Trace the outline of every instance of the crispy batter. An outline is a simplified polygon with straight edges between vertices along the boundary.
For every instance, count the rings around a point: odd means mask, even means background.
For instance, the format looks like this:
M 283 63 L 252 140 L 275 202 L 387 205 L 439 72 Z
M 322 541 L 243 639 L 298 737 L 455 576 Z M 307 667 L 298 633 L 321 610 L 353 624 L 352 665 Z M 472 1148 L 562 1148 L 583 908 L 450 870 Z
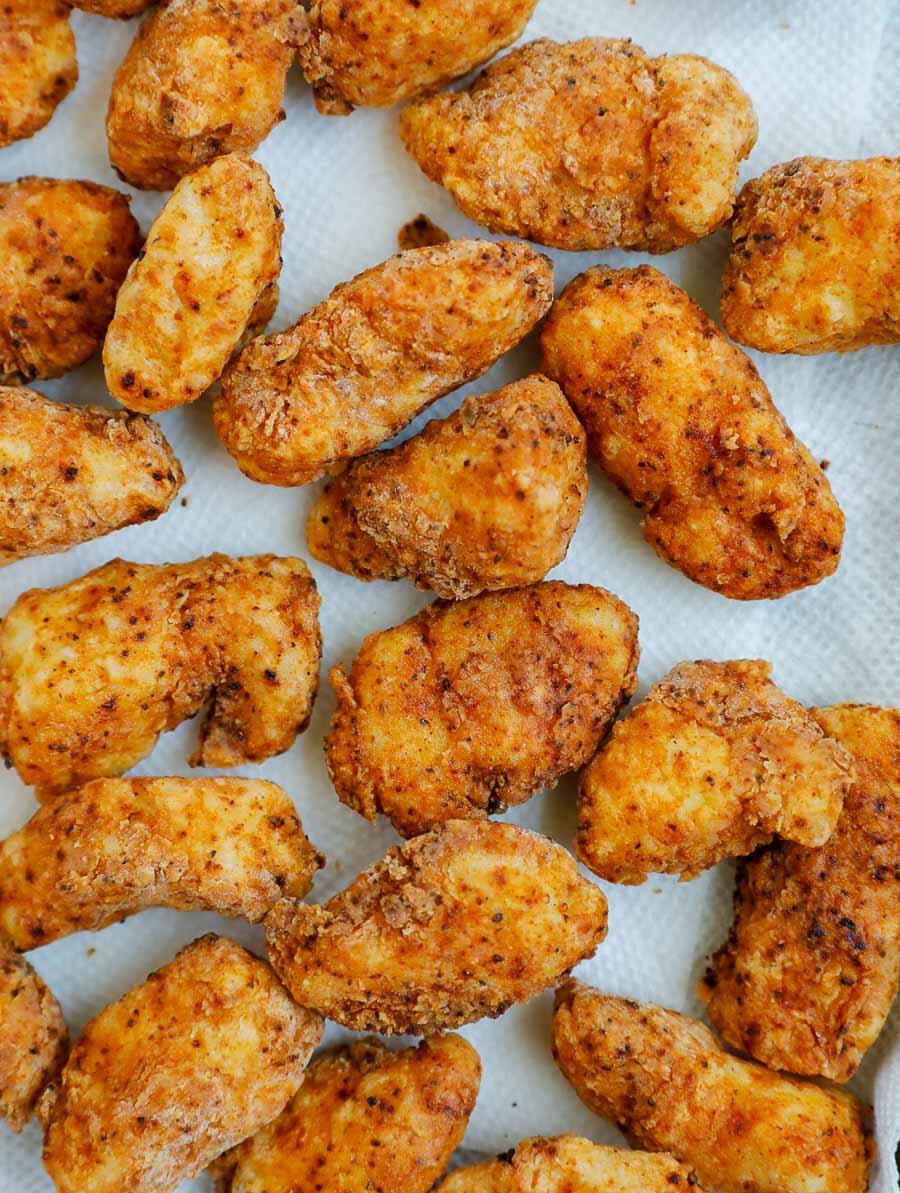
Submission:
M 450 237 L 443 229 L 433 223 L 427 215 L 421 213 L 401 227 L 398 233 L 398 249 L 403 252 L 410 249 L 434 246 L 448 242 Z
M 806 157 L 774 167 L 741 189 L 732 230 L 732 250 L 722 283 L 721 318 L 731 338 L 766 352 L 809 354 L 853 351 L 871 344 L 900 343 L 900 157 L 845 161 Z
M 595 38 L 560 45 L 547 39 L 530 42 L 489 67 L 468 90 L 425 97 L 407 106 L 401 117 L 401 135 L 409 152 L 428 176 L 447 188 L 464 214 L 488 228 L 563 249 L 594 250 L 616 247 L 664 253 L 711 233 L 731 216 L 740 161 L 748 155 L 756 140 L 757 124 L 750 100 L 729 72 L 701 57 L 682 55 L 652 59 L 629 41 Z
M 314 558 L 364 580 L 410 577 L 418 587 L 435 590 L 441 597 L 461 599 L 483 592 L 535 583 L 564 558 L 582 511 L 588 487 L 585 434 L 558 386 L 537 374 L 493 393 L 470 398 L 449 418 L 431 421 L 422 432 L 397 448 L 363 457 L 331 481 L 312 508 L 307 523 L 307 542 Z
M 703 1185 L 724 1193 L 865 1193 L 874 1146 L 870 1135 L 867 1108 L 849 1093 L 802 1082 L 727 1054 L 702 1023 L 669 1010 L 607 995 L 572 980 L 558 992 L 552 1032 L 553 1054 L 561 1070 L 589 1108 L 618 1125 L 635 1146 L 668 1152 L 689 1166 Z
M 143 21 L 130 49 L 114 77 L 106 121 L 111 164 L 124 179 L 139 188 L 155 190 L 170 190 L 182 176 L 223 154 L 241 150 L 251 154 L 283 117 L 282 102 L 286 77 L 304 21 L 297 0 L 166 0 Z
M 304 1066 L 323 1033 L 319 1016 L 295 1005 L 268 965 L 229 939 L 209 935 L 193 942 L 169 963 L 97 1016 L 75 1043 L 57 1084 L 49 1088 L 37 1109 L 45 1129 L 43 1161 L 59 1193 L 170 1193 L 184 1180 L 196 1176 L 219 1155 L 275 1119 L 302 1083 Z
M 157 0 L 70 0 L 74 7 L 90 13 L 110 18 L 123 19 L 128 19 L 141 14 L 154 4 Z
M 37 1101 L 45 1086 L 56 1077 L 64 1062 L 68 1047 L 68 1034 L 59 1004 L 27 960 L 0 934 L 0 1116 L 5 1117 L 12 1130 L 19 1132 L 31 1117 Z
M 537 0 L 429 0 L 426 5 L 408 0 L 311 0 L 307 35 L 300 43 L 299 61 L 308 82 L 313 86 L 317 110 L 324 115 L 348 115 L 356 107 L 386 107 L 450 82 L 484 63 L 519 37 L 537 4 Z
M 150 414 L 196 400 L 217 380 L 249 325 L 262 330 L 277 302 L 277 281 L 281 266 L 280 250 L 283 227 L 280 211 L 266 170 L 243 154 L 228 154 L 182 179 L 151 227 L 144 252 L 132 266 L 116 300 L 115 312 L 102 351 L 108 389 L 127 408 Z
M 709 1014 L 726 1041 L 773 1068 L 847 1081 L 881 1030 L 897 991 L 900 965 L 900 710 L 844 705 L 813 712 L 826 732 L 842 741 L 855 756 L 858 778 L 847 797 L 836 831 L 824 847 L 812 850 L 779 841 L 745 862 L 739 871 L 735 900 L 735 918 L 730 937 L 714 957 L 700 991 L 709 1004 Z
M 559 382 L 587 430 L 588 445 L 612 480 L 645 511 L 644 537 L 663 559 L 694 581 L 735 600 L 775 598 L 825 579 L 838 566 L 845 522 L 822 469 L 791 432 L 750 359 L 730 342 L 689 296 L 652 267 L 615 270 L 599 266 L 577 277 L 564 291 L 542 330 L 543 372 Z
M 444 1171 L 456 1146 L 460 1144 L 477 1095 L 482 1070 L 477 1053 L 461 1036 L 443 1035 L 423 1041 L 419 1046 L 391 1052 L 374 1037 L 324 1052 L 310 1063 L 300 1090 L 278 1120 L 220 1160 L 218 1193 L 276 1193 L 290 1189 L 298 1193 L 329 1190 L 333 1193 L 427 1193 Z
M 289 330 L 253 342 L 227 370 L 213 411 L 216 430 L 241 469 L 254 480 L 283 485 L 303 485 L 334 469 L 341 462 L 368 452 L 391 437 L 435 399 L 478 377 L 525 336 L 553 303 L 552 264 L 525 243 L 462 240 L 400 254 L 340 286 Z
M 413 836 L 452 818 L 479 819 L 524 801 L 586 763 L 636 685 L 638 619 L 618 598 L 594 586 L 547 582 L 530 588 L 486 595 L 456 604 L 436 602 L 400 626 L 368 636 L 348 673 L 339 665 L 328 675 L 337 695 L 337 708 L 326 742 L 327 768 L 341 800 L 371 821 L 382 811 L 402 835 Z
M 113 314 L 117 292 L 142 244 L 139 226 L 129 210 L 130 198 L 115 190 L 88 182 L 29 177 L 0 185 L 0 379 L 56 378 L 90 358 L 98 350 Z
M 308 840 L 288 794 L 270 782 L 237 778 L 137 778 L 96 780 L 40 809 L 21 830 L 0 843 L 0 928 L 22 951 L 38 947 L 77 931 L 100 929 L 145 908 L 163 906 L 183 910 L 210 910 L 258 923 L 283 895 L 301 898 L 309 892 L 314 874 L 324 861 Z
M 522 1141 L 516 1147 L 494 1159 L 458 1170 L 439 1185 L 439 1193 L 676 1193 L 680 1190 L 702 1193 L 688 1169 L 669 1156 L 638 1152 L 599 1145 L 574 1135 L 564 1135 L 553 1137 L 533 1137 Z
M 56 108 L 74 87 L 78 79 L 75 39 L 69 21 L 69 5 L 61 0 L 5 0 L 0 9 L 0 148 L 33 135 L 49 122 Z
M 20 597 L 0 625 L 0 751 L 41 798 L 58 795 L 95 778 L 121 775 L 153 749 L 159 734 L 174 727 L 212 701 L 191 765 L 226 767 L 264 760 L 288 749 L 308 721 L 317 686 L 321 642 L 317 617 L 320 597 L 303 560 L 270 556 L 236 558 L 215 555 L 188 563 L 144 566 L 117 559 L 60 588 L 31 590 Z
M 135 415 L 92 406 L 80 407 L 51 401 L 32 389 L 0 387 L 0 473 L 4 484 L 0 500 L 0 567 L 25 557 L 59 552 L 132 524 L 154 520 L 168 509 L 184 480 L 181 466 L 156 423 Z
M 382 860 L 325 904 L 317 907 L 283 899 L 265 919 L 269 958 L 297 1000 L 350 1029 L 421 1035 L 504 1013 L 513 1003 L 525 1002 L 556 982 L 575 964 L 593 953 L 606 934 L 606 900 L 598 887 L 580 877 L 574 859 L 556 843 L 510 823 L 454 821 L 389 851 Z
M 575 851 L 580 860 L 605 880 L 640 884 L 653 872 L 676 873 L 688 879 L 725 858 L 747 854 L 777 834 L 807 846 L 822 846 L 833 832 L 853 775 L 853 762 L 846 749 L 826 734 L 804 708 L 772 684 L 768 662 L 743 660 L 723 663 L 704 661 L 680 664 L 657 684 L 629 716 L 614 726 L 612 734 L 583 774 L 579 796 L 579 821 Z

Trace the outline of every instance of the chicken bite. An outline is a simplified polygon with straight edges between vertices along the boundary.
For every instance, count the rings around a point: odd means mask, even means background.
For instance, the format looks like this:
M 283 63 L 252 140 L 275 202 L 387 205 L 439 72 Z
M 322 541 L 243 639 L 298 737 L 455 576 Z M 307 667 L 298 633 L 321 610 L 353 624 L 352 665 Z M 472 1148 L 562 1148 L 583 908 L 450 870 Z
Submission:
M 523 586 L 540 580 L 564 558 L 584 506 L 588 486 L 585 433 L 557 385 L 536 374 L 490 394 L 467 398 L 460 409 L 448 418 L 430 422 L 421 433 L 396 448 L 360 458 L 331 481 L 312 508 L 307 523 L 307 542 L 314 558 L 363 580 L 396 579 L 407 574 L 419 588 L 429 588 L 446 598 L 464 599 L 484 591 Z
M 738 199 L 732 230 L 732 249 L 722 283 L 721 313 L 724 326 L 734 340 L 765 352 L 808 354 L 855 351 L 868 345 L 900 342 L 900 157 L 845 161 L 806 157 L 776 166 L 744 186 Z
M 321 641 L 318 623 L 319 596 L 303 560 L 265 556 L 237 558 L 215 555 L 188 563 L 149 566 L 116 560 L 56 589 L 33 589 L 19 597 L 0 625 L 0 752 L 42 799 L 58 795 L 95 778 L 121 775 L 151 751 L 159 735 L 197 713 L 210 700 L 211 706 L 191 765 L 226 767 L 264 760 L 288 749 L 307 723 L 317 687 Z
M 113 189 L 87 182 L 28 177 L 0 185 L 0 382 L 58 377 L 92 357 L 100 346 L 114 310 L 116 294 L 142 244 L 139 226 L 129 210 L 130 198 Z
M 558 382 L 586 428 L 589 447 L 607 474 L 645 512 L 644 537 L 662 558 L 693 581 L 734 600 L 773 599 L 827 578 L 838 566 L 845 522 L 823 470 L 790 430 L 749 358 L 731 343 L 685 292 L 652 267 L 616 270 L 601 265 L 579 276 L 564 291 L 542 330 L 543 372 Z
M 130 19 L 143 13 L 154 4 L 157 0 L 70 0 L 74 7 L 83 11 L 109 18 L 120 19 Z
M 5 0 L 0 9 L 0 148 L 30 137 L 48 124 L 58 106 L 74 88 L 78 79 L 75 38 L 69 20 L 70 6 L 62 0 Z
M 511 1005 L 531 999 L 556 982 L 578 962 L 593 954 L 606 934 L 606 901 L 600 889 L 580 876 L 573 858 L 558 844 L 510 823 L 453 821 L 387 852 L 386 857 L 321 907 L 283 899 L 264 921 L 269 959 L 297 1001 L 354 1030 L 402 1034 L 427 1034 L 504 1013 Z
M 46 1085 L 56 1077 L 64 1062 L 68 1047 L 68 1034 L 59 1004 L 27 960 L 19 954 L 10 942 L 0 935 L 0 1117 L 4 1117 L 13 1131 L 20 1132 L 31 1117 L 37 1101 Z
M 107 332 L 103 353 L 107 387 L 123 406 L 145 413 L 159 412 L 197 399 L 217 380 L 248 328 L 262 332 L 277 304 L 277 282 L 281 266 L 282 216 L 266 171 L 245 155 L 229 153 L 181 180 L 151 227 L 144 252 L 132 266 L 116 300 L 115 313 Z
M 758 659 L 720 663 L 705 661 L 681 664 L 651 688 L 647 697 L 620 723 L 583 773 L 579 794 L 579 819 L 575 851 L 580 860 L 602 878 L 619 883 L 642 883 L 650 873 L 680 873 L 685 880 L 726 858 L 747 854 L 777 834 L 806 846 L 823 846 L 834 830 L 853 775 L 853 762 L 846 749 L 826 734 L 801 705 L 787 697 L 770 679 L 771 665 Z
M 634 1146 L 669 1153 L 691 1168 L 702 1185 L 721 1193 L 865 1193 L 874 1150 L 867 1108 L 849 1093 L 802 1082 L 727 1054 L 701 1022 L 662 1008 L 604 994 L 572 980 L 558 992 L 552 1031 L 553 1057 L 584 1103 L 593 1111 L 617 1125 Z
M 341 800 L 372 822 L 381 811 L 402 835 L 411 837 L 453 818 L 481 819 L 527 800 L 588 760 L 636 684 L 638 618 L 616 597 L 594 586 L 547 582 L 528 588 L 484 595 L 462 603 L 436 602 L 400 626 L 368 636 L 349 672 L 337 665 L 328 676 L 337 696 L 337 708 L 325 743 L 328 771 Z
M 306 1191 L 329 1190 L 341 1193 L 428 1193 L 449 1162 L 452 1152 L 461 1141 L 478 1092 L 481 1070 L 478 1053 L 458 1035 L 442 1035 L 425 1040 L 418 1046 L 390 1052 L 374 1037 L 332 1049 L 314 1058 L 306 1072 L 303 1085 L 278 1119 L 217 1162 L 218 1193 L 275 1193 L 282 1190 Z
M 773 1068 L 849 1081 L 888 1017 L 900 976 L 900 710 L 857 705 L 841 705 L 812 712 L 826 733 L 842 742 L 853 754 L 858 772 L 835 831 L 825 846 L 814 850 L 779 841 L 748 859 L 739 869 L 735 899 L 735 919 L 729 938 L 714 956 L 700 991 L 711 1018 L 726 1042 Z
M 549 308 L 553 298 L 552 264 L 524 243 L 462 240 L 399 254 L 341 286 L 289 330 L 252 342 L 226 371 L 214 408 L 214 424 L 221 439 L 244 473 L 257 481 L 283 485 L 303 485 L 387 440 L 436 399 L 483 374 L 501 356 L 521 340 Z
M 295 1005 L 268 965 L 229 939 L 209 935 L 193 942 L 172 961 L 99 1014 L 76 1041 L 58 1082 L 46 1091 L 37 1109 L 45 1131 L 43 1162 L 59 1193 L 170 1193 L 184 1180 L 197 1176 L 215 1158 L 275 1119 L 302 1083 L 305 1066 L 323 1031 L 320 1017 Z
M 556 248 L 580 251 L 618 248 L 664 253 L 712 233 L 731 216 L 739 164 L 756 142 L 757 124 L 751 101 L 729 72 L 703 58 L 691 55 L 651 58 L 630 41 L 592 38 L 564 44 L 542 39 L 528 43 L 487 68 L 468 90 L 424 97 L 410 104 L 401 115 L 401 135 L 408 151 L 428 177 L 446 187 L 464 215 L 496 232 L 519 236 Z

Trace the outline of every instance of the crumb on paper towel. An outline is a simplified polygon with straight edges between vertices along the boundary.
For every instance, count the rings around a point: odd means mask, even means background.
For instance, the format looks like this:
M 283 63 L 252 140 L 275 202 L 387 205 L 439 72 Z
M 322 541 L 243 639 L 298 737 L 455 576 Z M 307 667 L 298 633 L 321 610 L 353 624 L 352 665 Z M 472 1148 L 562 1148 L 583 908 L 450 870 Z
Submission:
M 397 240 L 400 251 L 405 251 L 410 249 L 433 246 L 449 242 L 450 236 L 438 226 L 424 213 L 420 213 L 412 220 L 403 225 L 399 230 Z

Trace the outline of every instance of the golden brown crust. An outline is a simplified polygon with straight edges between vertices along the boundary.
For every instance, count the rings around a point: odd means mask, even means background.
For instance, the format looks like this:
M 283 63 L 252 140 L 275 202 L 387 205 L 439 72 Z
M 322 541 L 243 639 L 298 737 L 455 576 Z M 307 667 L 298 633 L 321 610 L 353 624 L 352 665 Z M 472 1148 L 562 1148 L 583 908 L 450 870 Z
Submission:
M 338 665 L 328 676 L 337 694 L 337 707 L 325 745 L 329 774 L 342 801 L 372 821 L 382 811 L 402 835 L 412 836 L 455 817 L 479 819 L 524 801 L 587 761 L 637 682 L 637 618 L 617 597 L 593 586 L 546 582 L 529 588 L 485 595 L 459 604 L 436 602 L 400 626 L 368 636 L 348 673 Z
M 558 248 L 583 251 L 617 247 L 664 253 L 708 234 L 728 219 L 733 208 L 739 162 L 752 150 L 758 128 L 751 102 L 730 73 L 705 59 L 687 54 L 652 59 L 629 41 L 595 38 L 560 45 L 544 38 L 527 44 L 488 67 L 468 90 L 425 97 L 407 106 L 401 117 L 401 135 L 409 152 L 427 175 L 447 188 L 464 214 L 493 231 L 516 235 Z
M 0 10 L 0 148 L 30 137 L 49 122 L 56 108 L 74 87 L 78 79 L 75 39 L 69 21 L 69 5 L 62 0 L 4 0 Z
M 68 1047 L 68 1034 L 59 1004 L 29 963 L 0 934 L 0 1116 L 5 1117 L 12 1130 L 19 1133 L 32 1115 L 37 1101 L 46 1085 L 56 1077 L 64 1062 Z
M 144 20 L 113 81 L 106 122 L 111 164 L 125 180 L 140 189 L 170 190 L 182 176 L 217 157 L 235 151 L 253 152 L 285 114 L 281 108 L 286 75 L 293 59 L 303 22 L 298 0 L 165 0 Z
M 599 266 L 577 277 L 562 293 L 542 331 L 543 372 L 559 382 L 586 428 L 589 447 L 607 473 L 646 513 L 644 536 L 660 556 L 695 582 L 736 600 L 775 598 L 825 579 L 838 566 L 845 522 L 821 468 L 791 432 L 750 359 L 730 342 L 689 296 L 652 267 L 617 270 Z
M 314 1058 L 306 1072 L 303 1085 L 278 1120 L 220 1160 L 218 1193 L 271 1193 L 289 1189 L 299 1193 L 327 1190 L 342 1193 L 427 1193 L 444 1171 L 456 1146 L 460 1143 L 477 1096 L 482 1068 L 476 1051 L 459 1036 L 445 1035 L 422 1041 L 419 1046 L 391 1052 L 374 1037 L 329 1050 Z
M 399 254 L 342 285 L 289 330 L 253 342 L 226 371 L 214 408 L 215 429 L 243 472 L 257 481 L 285 485 L 305 484 L 387 440 L 434 400 L 484 373 L 502 355 L 520 341 L 549 308 L 553 297 L 551 262 L 523 243 L 462 240 Z
M 317 109 L 325 115 L 347 115 L 356 107 L 385 107 L 461 77 L 512 43 L 521 34 L 538 0 L 428 0 L 427 4 L 405 0 L 313 0 L 310 6 L 307 36 L 300 42 L 299 61 L 308 82 L 313 85 Z
M 0 379 L 56 378 L 90 358 L 98 350 L 114 310 L 116 294 L 142 244 L 139 226 L 129 210 L 130 198 L 113 189 L 87 182 L 28 177 L 0 185 Z
M 554 842 L 516 826 L 497 822 L 451 821 L 434 831 L 387 851 L 386 857 L 321 907 L 284 900 L 271 911 L 265 921 L 268 956 L 296 999 L 350 1029 L 422 1035 L 500 1014 L 515 1003 L 527 1001 L 558 981 L 575 964 L 593 953 L 606 934 L 606 900 L 598 887 L 580 877 L 573 858 Z
M 281 266 L 282 217 L 267 172 L 245 154 L 224 155 L 181 180 L 149 230 L 145 249 L 132 266 L 116 300 L 115 313 L 107 333 L 103 352 L 106 380 L 111 394 L 127 408 L 150 414 L 196 400 L 216 381 L 250 325 L 261 331 L 277 304 L 277 281 Z
M 823 846 L 834 830 L 855 769 L 849 752 L 825 733 L 801 705 L 787 697 L 770 681 L 770 663 L 743 660 L 723 663 L 704 661 L 680 664 L 652 688 L 647 696 L 614 730 L 583 774 L 579 796 L 579 825 L 574 849 L 580 860 L 605 880 L 640 884 L 653 872 L 676 873 L 688 879 L 725 858 L 749 853 L 776 833 L 807 846 Z
M 701 1022 L 659 1007 L 610 996 L 572 980 L 558 992 L 552 1032 L 553 1053 L 559 1067 L 589 1108 L 620 1127 L 634 1146 L 668 1152 L 690 1167 L 704 1186 L 725 1193 L 865 1193 L 874 1146 L 870 1135 L 867 1108 L 849 1093 L 802 1082 L 727 1054 Z
M 809 354 L 852 351 L 871 344 L 900 343 L 900 157 L 845 161 L 806 157 L 776 166 L 744 186 L 739 196 L 732 228 L 732 249 L 722 282 L 721 317 L 730 336 L 739 342 L 767 352 Z
M 157 0 L 70 0 L 74 7 L 83 11 L 109 18 L 122 19 L 130 19 L 143 13 L 154 4 Z
M 212 701 L 192 765 L 225 767 L 260 761 L 287 750 L 308 721 L 317 686 L 321 642 L 317 617 L 320 597 L 303 560 L 270 556 L 234 558 L 215 555 L 184 564 L 142 565 L 116 560 L 56 589 L 30 590 L 19 598 L 0 625 L 0 749 L 26 782 L 36 787 L 39 797 L 58 795 L 95 778 L 121 775 L 152 750 L 160 733 L 171 729 Z
M 45 1130 L 43 1162 L 59 1193 L 171 1193 L 182 1181 L 197 1175 L 218 1155 L 259 1130 L 277 1116 L 302 1083 L 304 1066 L 323 1033 L 320 1017 L 295 1005 L 268 965 L 228 939 L 209 935 L 193 942 L 169 963 L 97 1016 L 76 1041 L 57 1084 L 46 1091 L 37 1110 Z
M 727 1042 L 774 1068 L 846 1082 L 880 1031 L 897 992 L 900 963 L 900 710 L 845 704 L 813 712 L 825 731 L 839 740 L 854 754 L 858 779 L 849 792 L 835 833 L 823 848 L 809 849 L 780 841 L 754 855 L 740 868 L 735 896 L 735 918 L 729 939 L 716 954 L 701 989 L 711 1018 Z
M 364 580 L 409 576 L 418 587 L 434 590 L 442 598 L 465 599 L 484 591 L 523 586 L 540 580 L 564 558 L 582 511 L 588 487 L 585 434 L 558 386 L 537 374 L 492 393 L 467 398 L 457 412 L 445 419 L 431 421 L 419 434 L 394 449 L 361 457 L 330 482 L 311 510 L 307 523 L 307 542 L 314 558 Z
M 450 237 L 444 230 L 435 224 L 427 215 L 421 213 L 413 219 L 402 226 L 398 232 L 398 248 L 400 252 L 412 249 L 433 246 L 449 242 Z

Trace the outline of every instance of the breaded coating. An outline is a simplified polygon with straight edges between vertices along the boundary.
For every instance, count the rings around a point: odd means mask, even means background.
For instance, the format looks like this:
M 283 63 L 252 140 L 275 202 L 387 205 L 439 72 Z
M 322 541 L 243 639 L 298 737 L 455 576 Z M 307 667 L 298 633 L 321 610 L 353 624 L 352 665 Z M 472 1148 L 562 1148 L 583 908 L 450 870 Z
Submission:
M 897 993 L 900 965 L 900 710 L 845 704 L 813 712 L 825 731 L 839 740 L 854 754 L 858 776 L 846 799 L 836 831 L 824 847 L 811 850 L 781 841 L 757 853 L 740 867 L 735 897 L 735 918 L 730 937 L 714 956 L 700 992 L 708 1004 L 710 1017 L 727 1042 L 774 1068 L 846 1082 L 853 1076 L 864 1053 L 879 1034 Z
M 372 822 L 381 811 L 408 838 L 453 818 L 481 819 L 524 801 L 586 763 L 636 686 L 638 618 L 619 599 L 599 587 L 548 582 L 528 588 L 484 595 L 462 603 L 436 602 L 400 626 L 368 636 L 348 673 L 339 665 L 329 675 L 338 703 L 325 744 L 329 774 L 341 800 Z
M 221 155 L 236 151 L 253 152 L 285 114 L 281 107 L 286 78 L 304 22 L 298 0 L 165 0 L 145 18 L 113 81 L 106 122 L 110 161 L 122 178 L 139 189 L 171 190 L 180 178 Z
M 727 1054 L 701 1022 L 659 1007 L 607 995 L 573 980 L 558 991 L 552 1031 L 552 1052 L 562 1072 L 588 1107 L 621 1128 L 633 1146 L 670 1153 L 691 1169 L 702 1185 L 722 1193 L 865 1193 L 874 1150 L 867 1108 L 849 1093 L 796 1080 Z
M 425 97 L 410 104 L 402 113 L 400 129 L 405 146 L 427 176 L 447 188 L 464 215 L 494 231 L 519 236 L 556 248 L 580 251 L 622 248 L 663 254 L 716 231 L 732 214 L 739 164 L 756 143 L 757 123 L 750 99 L 727 70 L 694 55 L 651 58 L 630 41 L 592 38 L 564 44 L 542 39 L 528 43 L 487 68 L 468 90 Z
M 157 0 L 70 0 L 74 7 L 90 13 L 110 18 L 121 19 L 129 19 L 141 14 L 154 4 Z
M 255 480 L 278 485 L 302 485 L 334 470 L 342 462 L 368 452 L 392 436 L 436 399 L 483 374 L 497 359 L 518 343 L 547 311 L 554 298 L 551 261 L 523 243 L 461 240 L 397 255 L 341 286 L 289 330 L 254 341 L 226 371 L 214 408 L 215 429 L 243 472 Z
M 238 778 L 138 778 L 95 780 L 40 809 L 24 827 L 0 844 L 0 930 L 21 950 L 33 949 L 77 931 L 96 931 L 145 908 L 165 906 L 179 910 L 208 910 L 258 923 L 283 895 L 301 898 L 309 892 L 315 872 L 324 861 L 306 837 L 291 800 L 281 788 L 269 782 Z
M 412 220 L 403 225 L 398 232 L 398 248 L 401 252 L 416 248 L 429 247 L 447 243 L 450 239 L 449 235 L 426 215 L 421 213 Z
M 129 208 L 130 198 L 119 191 L 88 182 L 29 177 L 0 185 L 0 381 L 58 377 L 89 359 L 99 348 L 114 311 L 117 292 L 142 244 L 140 229 Z
M 463 599 L 484 591 L 523 586 L 540 580 L 564 558 L 584 506 L 588 486 L 585 433 L 558 386 L 537 374 L 489 394 L 467 398 L 455 414 L 429 423 L 422 432 L 396 448 L 362 457 L 329 482 L 310 512 L 306 530 L 308 547 L 315 559 L 364 580 L 410 577 L 419 588 L 432 589 L 441 597 Z
M 36 1102 L 46 1085 L 55 1078 L 64 1063 L 68 1047 L 68 1034 L 61 1010 L 55 998 L 29 963 L 4 937 L 0 934 L 0 1117 L 4 1117 L 13 1131 L 20 1132 L 33 1114 Z
M 606 900 L 599 888 L 581 877 L 571 855 L 549 839 L 505 822 L 450 821 L 437 829 L 388 851 L 384 858 L 324 905 L 314 906 L 285 899 L 266 916 L 266 946 L 271 962 L 298 1002 L 353 1030 L 403 1034 L 427 1034 L 487 1017 L 496 1018 L 514 1004 L 527 1001 L 555 983 L 578 962 L 593 954 L 606 934 Z
M 791 431 L 749 358 L 731 343 L 686 293 L 652 267 L 617 270 L 599 266 L 579 276 L 564 290 L 542 332 L 543 371 L 560 384 L 587 431 L 588 446 L 612 480 L 645 512 L 644 537 L 662 558 L 693 581 L 734 600 L 773 599 L 827 578 L 838 566 L 845 522 L 823 470 Z
M 742 188 L 732 224 L 732 249 L 722 282 L 721 317 L 731 338 L 765 352 L 805 354 L 853 351 L 872 344 L 900 343 L 900 157 L 844 161 L 805 157 L 774 167 Z
M 317 687 L 321 639 L 318 624 L 319 596 L 304 561 L 268 555 L 238 558 L 215 555 L 187 563 L 143 566 L 118 559 L 58 588 L 29 590 L 17 600 L 0 625 L 0 753 L 41 798 L 59 795 L 95 778 L 121 775 L 151 751 L 159 736 L 211 703 L 191 765 L 227 767 L 265 760 L 288 749 L 308 721 Z
M 159 427 L 147 418 L 93 406 L 82 407 L 55 402 L 30 389 L 0 387 L 0 476 L 4 477 L 0 505 L 0 567 L 29 556 L 57 553 L 135 523 L 153 521 L 168 509 L 184 481 L 181 466 Z
M 574 1135 L 562 1135 L 554 1137 L 531 1137 L 494 1159 L 457 1170 L 440 1184 L 438 1193 L 676 1193 L 680 1189 L 702 1193 L 689 1170 L 671 1157 L 599 1145 Z
M 389 1051 L 374 1037 L 326 1051 L 310 1062 L 302 1087 L 277 1120 L 218 1161 L 218 1193 L 314 1193 L 315 1189 L 344 1193 L 428 1193 L 448 1165 L 452 1152 L 461 1141 L 479 1089 L 481 1067 L 477 1052 L 459 1036 L 443 1034 L 401 1051 Z
M 385 107 L 453 81 L 485 62 L 518 38 L 537 4 L 537 0 L 430 0 L 425 4 L 408 0 L 313 0 L 309 7 L 308 33 L 299 46 L 299 61 L 308 82 L 313 86 L 317 110 L 324 115 L 347 115 L 356 107 Z
M 770 679 L 771 664 L 757 659 L 721 663 L 705 661 L 680 664 L 652 688 L 646 698 L 614 730 L 581 777 L 576 856 L 602 878 L 619 883 L 641 883 L 652 873 L 678 873 L 689 879 L 725 858 L 748 854 L 776 834 L 806 846 L 822 846 L 833 833 L 855 770 L 848 751 L 824 732 L 802 706 L 785 695 Z
M 75 38 L 69 22 L 69 5 L 62 0 L 5 0 L 0 7 L 0 148 L 30 137 L 48 124 L 58 106 L 75 86 L 78 79 Z
M 277 304 L 277 282 L 281 266 L 282 214 L 266 171 L 244 154 L 228 154 L 182 179 L 150 228 L 144 252 L 132 266 L 116 300 L 115 311 L 102 352 L 109 392 L 124 406 L 147 414 L 197 400 L 218 378 L 250 325 L 261 332 Z
M 318 1015 L 295 1005 L 268 965 L 229 939 L 208 935 L 193 942 L 172 961 L 99 1014 L 75 1043 L 58 1082 L 43 1097 L 37 1109 L 45 1130 L 43 1162 L 59 1193 L 170 1193 L 184 1180 L 197 1176 L 212 1160 L 275 1119 L 301 1084 L 306 1063 L 321 1037 L 323 1024 Z

